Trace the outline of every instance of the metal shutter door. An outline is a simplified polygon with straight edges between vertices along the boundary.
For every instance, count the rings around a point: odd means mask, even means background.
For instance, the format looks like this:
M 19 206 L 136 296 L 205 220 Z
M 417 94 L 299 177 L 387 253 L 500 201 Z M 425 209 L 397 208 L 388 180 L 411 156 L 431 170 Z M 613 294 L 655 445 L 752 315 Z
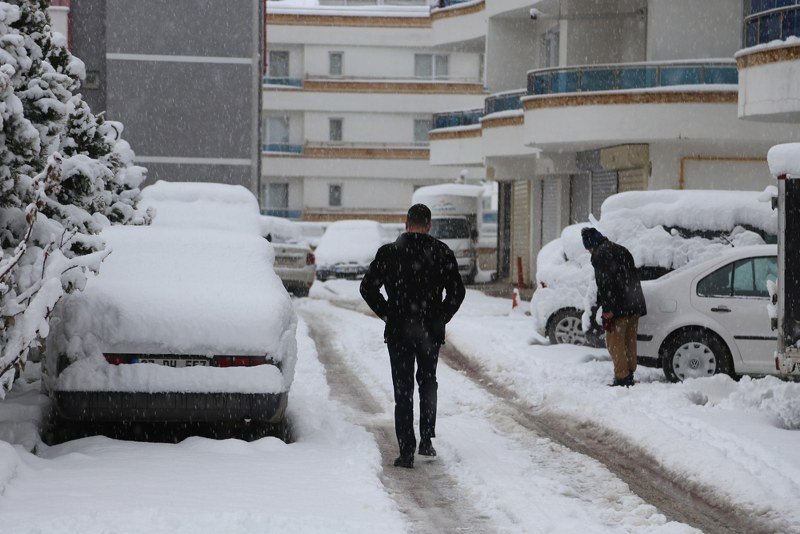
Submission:
M 591 173 L 591 212 L 594 217 L 598 219 L 601 217 L 601 206 L 605 199 L 617 192 L 618 181 L 618 173 L 615 171 L 597 171 Z
M 582 174 L 578 175 L 574 175 L 570 177 L 570 224 L 574 224 L 584 222 L 588 220 L 590 200 L 590 178 L 588 174 Z
M 643 168 L 637 168 L 628 170 L 619 171 L 619 175 L 618 188 L 619 192 L 632 191 L 639 191 L 647 189 L 647 169 Z
M 542 246 L 559 237 L 560 235 L 560 226 L 558 218 L 559 186 L 559 181 L 555 180 L 542 180 L 542 187 L 541 228 Z

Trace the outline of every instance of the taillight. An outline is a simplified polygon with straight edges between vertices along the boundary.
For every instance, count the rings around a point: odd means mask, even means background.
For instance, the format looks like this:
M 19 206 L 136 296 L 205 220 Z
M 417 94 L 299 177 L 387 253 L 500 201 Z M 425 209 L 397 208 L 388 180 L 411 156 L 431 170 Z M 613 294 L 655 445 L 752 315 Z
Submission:
M 315 256 L 314 254 L 309 252 L 306 257 L 306 265 L 314 265 L 315 263 Z
M 214 356 L 212 359 L 212 365 L 218 367 L 224 368 L 229 367 L 248 367 L 266 364 L 267 360 L 266 356 Z
M 134 356 L 130 355 L 122 354 L 104 354 L 105 359 L 109 364 L 116 365 L 133 363 Z

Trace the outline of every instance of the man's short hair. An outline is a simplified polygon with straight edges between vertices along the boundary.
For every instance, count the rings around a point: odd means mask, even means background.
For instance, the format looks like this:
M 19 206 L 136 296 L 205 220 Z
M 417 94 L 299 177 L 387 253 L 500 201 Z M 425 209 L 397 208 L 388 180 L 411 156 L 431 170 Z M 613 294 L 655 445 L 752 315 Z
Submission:
M 415 204 L 407 211 L 407 222 L 416 226 L 427 226 L 431 221 L 431 211 L 425 204 Z

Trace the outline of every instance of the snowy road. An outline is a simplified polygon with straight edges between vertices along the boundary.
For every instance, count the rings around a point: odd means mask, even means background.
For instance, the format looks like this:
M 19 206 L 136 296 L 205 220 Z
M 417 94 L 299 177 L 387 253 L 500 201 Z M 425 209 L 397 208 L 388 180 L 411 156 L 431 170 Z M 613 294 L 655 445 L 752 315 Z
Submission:
M 389 365 L 380 323 L 357 297 L 357 284 L 341 282 L 315 287 L 314 298 L 295 301 L 302 321 L 298 331 L 299 359 L 289 407 L 296 441 L 288 445 L 270 437 L 252 443 L 191 438 L 179 444 L 135 443 L 96 437 L 38 449 L 37 456 L 0 442 L 0 533 L 100 533 L 401 532 L 698 532 L 788 532 L 800 531 L 793 505 L 800 483 L 797 463 L 768 450 L 768 445 L 796 446 L 798 386 L 773 380 L 733 382 L 726 378 L 679 385 L 663 384 L 657 371 L 641 371 L 637 387 L 621 392 L 604 386 L 611 366 L 605 351 L 571 347 L 536 347 L 528 343 L 529 317 L 509 315 L 507 302 L 470 291 L 464 307 L 450 327 L 439 370 L 438 458 L 418 458 L 414 471 L 390 466 L 397 453 L 392 421 L 393 405 Z M 0 412 L 0 438 L 30 446 L 30 424 L 41 401 L 32 387 L 19 389 Z

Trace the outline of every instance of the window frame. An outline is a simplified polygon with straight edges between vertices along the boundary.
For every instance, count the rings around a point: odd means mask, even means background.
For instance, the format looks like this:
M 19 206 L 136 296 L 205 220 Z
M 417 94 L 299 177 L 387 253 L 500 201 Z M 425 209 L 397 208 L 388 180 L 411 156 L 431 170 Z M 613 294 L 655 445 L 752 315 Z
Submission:
M 291 134 L 291 118 L 287 115 L 269 115 L 266 117 L 265 132 L 265 144 L 281 144 L 285 145 L 290 144 Z M 285 122 L 286 137 L 279 140 L 272 139 L 270 123 L 278 120 Z
M 338 208 L 342 207 L 343 195 L 343 183 L 328 183 L 328 207 Z M 334 194 L 334 191 L 338 189 L 338 193 Z
M 340 117 L 329 117 L 329 134 L 328 138 L 329 142 L 335 143 L 339 143 L 343 142 L 344 136 L 344 119 Z M 333 125 L 338 122 L 338 136 L 334 135 L 335 130 Z
M 429 137 L 429 133 L 433 128 L 433 118 L 414 118 L 413 121 L 413 144 L 417 146 L 429 146 L 430 142 Z M 418 125 L 423 122 L 427 122 L 429 127 L 425 132 L 424 139 L 418 138 L 417 134 L 422 132 L 418 130 Z
M 328 72 L 329 76 L 336 77 L 342 77 L 344 74 L 344 51 L 328 51 Z M 333 59 L 334 55 L 339 57 L 339 72 L 334 72 L 333 69 L 334 64 Z
M 767 256 L 756 256 L 737 259 L 717 268 L 704 276 L 696 283 L 694 293 L 699 298 L 727 298 L 750 299 L 769 299 L 769 295 L 756 294 L 757 288 L 757 281 L 755 275 L 755 261 L 761 259 L 765 259 L 777 261 L 775 256 L 765 255 Z M 719 295 L 701 294 L 700 289 L 700 285 L 709 278 L 723 270 L 730 270 L 729 294 L 725 295 Z M 753 288 L 751 295 L 743 294 L 747 291 L 741 289 L 738 295 L 735 284 L 736 272 L 737 268 L 744 263 L 749 263 L 751 268 Z
M 270 78 L 290 78 L 291 65 L 290 61 L 291 57 L 290 51 L 286 50 L 269 50 L 268 55 L 267 76 Z M 286 58 L 285 63 L 286 67 L 286 71 L 285 75 L 273 73 L 273 68 L 277 62 L 272 59 L 273 54 L 280 54 L 285 55 Z
M 414 53 L 414 75 L 416 79 L 435 80 L 445 80 L 450 78 L 449 63 L 450 54 L 422 53 Z M 430 66 L 427 73 L 421 74 L 418 71 L 418 60 L 423 57 L 428 58 Z M 445 69 L 444 73 L 438 72 Z M 444 69 L 440 68 L 443 63 Z

